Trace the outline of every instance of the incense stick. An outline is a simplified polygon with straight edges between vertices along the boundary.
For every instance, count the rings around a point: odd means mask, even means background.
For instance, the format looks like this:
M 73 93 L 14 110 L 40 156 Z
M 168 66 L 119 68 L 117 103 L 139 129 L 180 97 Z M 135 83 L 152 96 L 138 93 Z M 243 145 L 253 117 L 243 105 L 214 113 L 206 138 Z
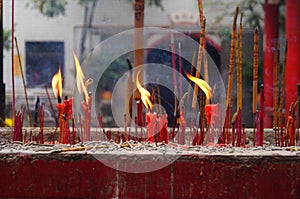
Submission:
M 181 48 L 181 44 L 179 41 L 178 45 L 178 49 L 179 61 L 179 74 L 180 72 L 179 81 L 179 92 L 180 100 L 181 100 L 183 96 L 182 85 L 182 71 L 183 73 L 182 69 L 183 71 L 182 67 L 182 63 Z
M 253 75 L 252 100 L 252 105 L 253 123 L 253 146 L 255 146 L 256 140 L 256 126 L 257 120 L 256 122 L 257 100 L 257 87 L 258 69 L 258 44 L 259 40 L 258 33 L 258 27 L 255 28 L 254 37 L 254 46 L 253 63 Z
M 279 112 L 279 125 L 282 125 L 284 110 L 283 112 L 283 107 L 285 92 L 285 80 L 286 68 L 287 56 L 288 42 L 286 41 L 285 49 L 284 60 L 282 68 L 281 84 L 280 95 Z
M 52 117 L 54 118 L 56 123 L 56 127 L 58 127 L 58 119 L 56 114 L 55 113 L 52 103 L 49 93 L 47 87 L 45 87 L 45 89 L 47 96 L 51 112 Z
M 243 62 L 242 57 L 242 48 L 243 44 L 242 46 L 243 30 L 242 30 L 243 28 L 242 23 L 243 13 L 241 13 L 240 22 L 240 33 L 239 31 L 240 38 L 239 38 L 240 40 L 239 45 L 240 43 L 239 48 L 239 65 L 240 63 L 239 70 L 239 80 L 238 78 L 239 84 L 239 92 L 238 92 L 240 96 L 239 97 L 239 104 L 238 108 L 241 109 L 242 109 L 242 97 L 243 95 L 242 90 L 243 84 L 242 80 L 243 74 L 242 66 Z
M 274 51 L 273 68 L 273 127 L 275 130 L 278 126 L 278 104 L 279 86 L 279 71 L 278 73 L 279 67 L 279 62 L 280 62 L 279 58 L 280 52 L 279 54 L 280 45 L 279 40 L 276 45 L 275 52 Z
M 239 111 L 240 107 L 240 96 L 241 98 L 240 91 L 240 67 L 239 58 L 240 60 L 239 53 L 240 49 L 239 48 L 239 35 L 238 31 L 235 31 L 234 39 L 235 43 L 235 56 L 236 62 L 235 60 L 236 70 L 236 78 L 237 88 L 236 86 L 237 90 L 237 112 Z
M 256 114 L 257 96 L 257 89 L 258 71 L 258 38 L 258 29 L 256 26 L 254 34 L 254 50 L 253 67 L 253 86 L 252 103 L 252 114 L 254 115 Z
M 234 59 L 235 42 L 236 32 L 236 25 L 237 17 L 239 10 L 239 6 L 237 6 L 235 12 L 234 20 L 233 21 L 231 41 L 230 55 L 230 59 L 228 75 L 228 81 L 227 92 L 227 96 L 226 105 L 228 106 L 230 104 L 232 92 L 232 85 L 233 77 Z
M 134 63 L 134 67 L 142 66 L 144 63 L 144 32 L 142 28 L 144 27 L 144 7 L 145 1 L 143 0 L 135 0 L 134 7 L 135 8 L 134 13 Z M 143 121 L 143 112 L 142 103 L 136 103 L 137 107 L 137 115 L 138 123 L 141 127 L 142 125 Z M 134 83 L 134 98 L 137 102 L 141 100 L 141 95 L 137 88 L 136 90 L 136 86 Z M 139 71 L 142 74 L 143 74 L 143 70 L 142 68 L 138 68 L 135 73 L 134 75 L 134 79 L 136 79 L 136 77 Z M 142 76 L 141 74 L 140 81 L 142 85 L 144 80 L 144 79 L 143 75 Z
M 209 83 L 208 64 L 208 53 L 206 50 L 204 53 L 204 78 L 205 82 Z M 206 103 L 204 104 L 208 104 L 210 103 L 210 99 L 206 98 Z M 206 46 L 205 43 L 204 45 Z
M 194 65 L 195 62 L 196 52 L 197 51 L 194 51 L 192 57 L 192 61 L 190 70 L 190 74 L 194 75 L 193 74 L 193 71 L 195 63 Z M 192 89 L 191 82 L 193 81 L 189 80 L 188 95 L 187 101 L 189 102 L 190 101 L 190 97 L 191 87 Z
M 11 40 L 11 46 L 12 44 L 11 49 L 12 47 L 11 51 L 12 67 L 12 113 L 13 125 L 15 122 L 15 118 L 14 120 L 15 114 L 15 89 L 14 72 L 15 74 L 14 69 L 14 39 Z M 12 2 L 12 26 L 11 37 L 14 38 L 14 0 L 10 1 Z
M 200 40 L 198 54 L 197 65 L 195 77 L 198 78 L 200 78 L 201 67 L 202 61 L 203 52 L 205 40 L 205 31 L 206 21 L 205 16 L 201 25 L 201 29 Z M 192 103 L 192 109 L 194 110 L 196 109 L 197 99 L 198 91 L 198 87 L 195 83 L 194 85 L 194 91 Z
M 127 80 L 125 96 L 124 107 L 124 111 L 125 119 L 126 125 L 130 124 L 132 112 L 132 99 L 134 84 L 132 78 L 132 65 L 129 59 L 126 59 L 127 61 L 128 66 L 129 70 L 129 76 Z
M 159 115 L 162 115 L 162 109 L 161 100 L 160 89 L 159 82 L 159 78 L 156 79 L 157 89 L 157 96 L 159 108 Z
M 144 64 L 144 48 L 143 50 L 144 45 L 144 41 L 143 37 L 144 37 L 142 28 L 144 27 L 144 4 L 145 4 L 144 0 L 135 0 L 134 5 L 134 29 L 135 27 L 134 34 L 134 67 L 136 67 L 140 66 Z M 141 96 L 139 92 L 135 87 L 134 91 L 135 89 L 134 96 L 135 100 L 140 100 Z M 141 74 L 140 80 L 141 84 L 143 84 L 143 75 L 142 76 Z M 143 74 L 140 68 L 135 74 L 134 77 L 136 77 L 137 72 L 140 71 L 140 73 Z M 138 105 L 142 106 L 142 103 Z M 141 117 L 141 115 L 138 115 L 138 117 Z M 141 118 L 137 119 L 141 120 Z
M 22 68 L 23 68 L 22 65 L 19 49 L 18 44 L 16 36 L 14 39 L 15 39 L 16 48 L 18 56 L 19 64 L 22 80 L 23 86 L 25 97 L 27 109 L 28 114 L 28 118 L 30 127 L 32 127 L 32 121 L 31 117 L 29 104 L 28 101 L 27 89 L 24 76 Z
M 203 9 L 202 0 L 198 0 L 198 4 L 199 14 L 200 19 L 200 23 L 201 25 L 204 19 Z

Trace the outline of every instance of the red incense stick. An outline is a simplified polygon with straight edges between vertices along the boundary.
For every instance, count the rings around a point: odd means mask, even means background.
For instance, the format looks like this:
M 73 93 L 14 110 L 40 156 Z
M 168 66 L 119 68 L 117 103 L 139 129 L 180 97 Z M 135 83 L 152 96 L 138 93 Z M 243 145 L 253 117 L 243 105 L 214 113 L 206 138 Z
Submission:
M 171 49 L 172 55 L 171 54 L 172 58 L 173 76 L 173 83 L 175 88 L 177 87 L 176 74 L 176 60 L 175 53 L 174 38 L 172 31 L 171 34 Z
M 44 144 L 44 134 L 43 130 L 44 126 L 44 117 L 45 107 L 45 103 L 42 103 L 38 108 L 38 115 L 40 123 L 40 128 L 39 139 L 39 143 Z
M 264 132 L 263 122 L 264 114 L 264 87 L 265 86 L 261 85 L 260 90 L 260 107 L 259 116 L 257 122 L 258 122 L 257 129 L 257 146 L 263 146 Z
M 11 46 L 12 50 L 11 51 L 12 67 L 12 116 L 15 117 L 15 90 L 14 73 L 15 73 L 14 68 L 14 39 L 11 39 Z M 10 38 L 14 38 L 14 0 L 12 0 L 12 23 L 11 21 L 12 25 L 12 37 Z M 15 122 L 16 121 L 13 117 L 13 121 Z
M 180 74 L 183 74 L 181 73 L 183 72 L 182 69 L 183 71 L 182 66 L 181 49 L 181 44 L 179 41 L 178 45 L 178 49 L 179 61 L 179 70 Z M 180 98 L 181 100 L 183 96 L 182 85 L 182 75 L 181 75 L 179 77 L 180 89 L 179 87 Z

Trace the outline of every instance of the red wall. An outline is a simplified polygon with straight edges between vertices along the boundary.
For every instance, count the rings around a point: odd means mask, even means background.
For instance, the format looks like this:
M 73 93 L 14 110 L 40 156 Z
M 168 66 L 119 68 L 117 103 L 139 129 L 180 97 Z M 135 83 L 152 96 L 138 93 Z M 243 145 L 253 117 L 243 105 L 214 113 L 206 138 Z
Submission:
M 35 197 L 49 198 L 58 197 L 110 198 L 114 197 L 125 198 L 300 198 L 300 156 L 289 157 L 279 156 L 256 157 L 246 156 L 242 157 L 226 156 L 182 156 L 172 164 L 162 169 L 152 172 L 139 174 L 127 173 L 115 170 L 104 165 L 100 162 L 90 155 L 63 154 L 18 156 L 13 154 L 7 155 L 0 154 L 0 169 L 1 173 L 0 184 L 0 197 Z

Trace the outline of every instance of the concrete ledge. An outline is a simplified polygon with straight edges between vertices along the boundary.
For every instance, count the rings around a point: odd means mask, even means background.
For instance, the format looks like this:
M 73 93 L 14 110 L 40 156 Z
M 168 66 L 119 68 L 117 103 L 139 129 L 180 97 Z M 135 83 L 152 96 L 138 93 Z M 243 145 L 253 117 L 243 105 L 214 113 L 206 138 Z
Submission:
M 80 198 L 300 198 L 300 156 L 295 153 L 289 156 L 281 155 L 254 155 L 225 155 L 200 155 L 196 153 L 181 156 L 173 163 L 159 170 L 146 173 L 128 173 L 116 170 L 106 166 L 95 158 L 93 154 L 79 153 L 45 154 L 22 154 L 0 153 L 0 168 L 1 172 L 0 185 L 0 196 L 12 198 L 24 197 L 37 198 L 51 198 L 55 197 Z M 111 161 L 117 161 L 121 164 L 126 164 L 126 154 L 116 160 L 111 153 L 101 157 Z

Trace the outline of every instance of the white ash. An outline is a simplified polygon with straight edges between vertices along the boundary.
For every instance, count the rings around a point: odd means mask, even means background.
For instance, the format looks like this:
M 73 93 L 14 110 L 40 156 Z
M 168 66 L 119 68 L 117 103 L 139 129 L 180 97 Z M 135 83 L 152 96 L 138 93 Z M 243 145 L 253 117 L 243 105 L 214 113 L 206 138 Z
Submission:
M 85 153 L 90 154 L 97 153 L 128 154 L 159 154 L 163 155 L 167 154 L 182 155 L 225 155 L 257 156 L 264 155 L 270 156 L 275 155 L 282 155 L 293 156 L 300 155 L 300 147 L 279 147 L 275 146 L 251 147 L 246 148 L 238 147 L 233 147 L 230 145 L 224 147 L 212 146 L 191 146 L 181 145 L 173 143 L 169 144 L 161 143 L 139 142 L 133 141 L 129 141 L 118 144 L 112 141 L 91 141 L 83 143 L 79 143 L 74 145 L 66 144 L 57 144 L 53 145 L 49 144 L 39 144 L 32 142 L 24 144 L 22 142 L 0 141 L 0 153 L 38 153 L 47 154 L 55 152 L 64 153 Z M 63 149 L 77 148 L 80 147 L 87 147 L 83 150 L 79 151 L 67 151 L 65 152 L 59 151 Z

